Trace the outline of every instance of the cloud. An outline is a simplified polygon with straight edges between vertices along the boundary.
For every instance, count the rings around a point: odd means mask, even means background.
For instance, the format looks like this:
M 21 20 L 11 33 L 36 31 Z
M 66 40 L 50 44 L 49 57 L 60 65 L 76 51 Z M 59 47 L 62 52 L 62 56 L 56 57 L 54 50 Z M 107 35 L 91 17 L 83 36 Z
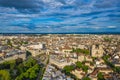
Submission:
M 87 32 L 92 31 L 97 31 L 101 30 L 106 31 L 112 30 L 114 28 L 114 31 L 117 31 L 117 29 L 120 29 L 119 24 L 120 26 L 120 1 L 118 0 L 76 0 L 0 0 L 0 23 L 2 27 L 8 31 L 10 28 L 14 31 L 21 29 L 27 28 L 26 30 L 34 32 L 38 31 L 39 32 L 49 31 L 50 32 L 54 31 L 58 32 L 57 31 L 61 32 L 65 30 L 70 31 L 75 31 L 79 32 L 83 31 Z M 110 27 L 110 25 L 116 26 L 116 29 L 113 27 Z M 15 28 L 13 28 L 9 26 L 17 27 Z M 98 26 L 100 27 L 95 27 Z
M 7 33 L 12 32 L 13 33 L 26 32 L 31 32 L 31 30 L 27 29 L 29 28 L 15 26 L 7 26 L 3 28 L 1 26 L 0 29 L 2 33 L 4 32 Z
M 33 0 L 35 1 L 31 0 L 11 0 L 13 1 L 9 0 L 0 0 L 0 6 L 4 7 L 13 8 L 14 8 L 22 12 L 29 12 L 30 14 L 31 10 L 33 12 L 34 11 L 35 12 L 39 11 L 39 8 L 43 9 L 41 8 L 45 7 L 43 5 L 44 3 L 42 1 L 38 0 Z
M 118 28 L 115 26 L 107 26 L 107 28 L 112 29 Z
M 118 0 L 108 0 L 110 1 L 104 0 L 97 0 L 96 3 L 97 4 L 94 4 L 95 7 L 100 8 L 106 8 L 115 7 L 119 5 L 120 3 L 120 1 Z

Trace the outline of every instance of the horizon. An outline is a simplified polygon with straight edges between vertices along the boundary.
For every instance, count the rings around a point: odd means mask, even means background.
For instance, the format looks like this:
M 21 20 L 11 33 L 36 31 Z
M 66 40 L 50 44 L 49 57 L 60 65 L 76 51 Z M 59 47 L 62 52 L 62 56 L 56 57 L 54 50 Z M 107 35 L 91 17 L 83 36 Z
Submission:
M 0 33 L 0 35 L 22 35 L 20 34 L 27 35 L 37 35 L 37 34 L 41 35 L 54 34 L 62 34 L 60 35 L 65 34 L 75 34 L 82 35 L 86 34 L 95 35 L 119 35 L 120 33 L 120 32 L 59 32 L 53 33 L 55 32 L 49 33 L 45 32 L 47 33 L 42 33 L 38 32 L 40 33 Z

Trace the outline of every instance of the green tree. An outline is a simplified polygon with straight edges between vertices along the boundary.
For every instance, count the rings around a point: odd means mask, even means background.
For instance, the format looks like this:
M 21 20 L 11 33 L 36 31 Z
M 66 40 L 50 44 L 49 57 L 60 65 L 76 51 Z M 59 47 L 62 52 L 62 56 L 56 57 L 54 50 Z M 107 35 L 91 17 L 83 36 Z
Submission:
M 0 80 L 11 80 L 10 73 L 6 70 L 0 70 Z
M 7 46 L 8 44 L 11 48 L 13 46 L 10 39 L 7 40 Z
M 82 68 L 83 65 L 82 62 L 78 61 L 76 63 L 76 67 L 81 68 Z
M 76 67 L 78 68 L 82 68 L 83 71 L 87 73 L 88 69 L 88 66 L 86 66 L 83 64 L 81 64 L 83 63 L 79 61 L 77 62 L 76 63 Z
M 37 63 L 37 61 L 31 57 L 29 57 L 29 58 L 24 64 L 26 68 L 30 68 L 31 67 Z
M 85 49 L 81 49 L 79 48 L 75 49 L 73 48 L 72 52 L 80 53 L 84 53 L 82 54 L 88 55 L 90 53 L 89 50 Z
M 103 58 L 106 62 L 110 57 L 109 55 L 104 55 Z
M 103 75 L 100 71 L 97 76 L 98 78 L 98 80 L 105 80 Z
M 21 75 L 17 77 L 16 80 L 21 80 L 19 79 L 24 80 L 28 80 L 26 79 L 32 80 L 36 80 L 38 74 L 40 69 L 40 66 L 37 64 L 34 65 L 34 66 L 30 68 L 25 72 L 21 74 L 19 74 Z
M 81 80 L 91 80 L 89 77 L 85 77 Z
M 28 41 L 25 41 L 22 43 L 27 44 L 28 44 Z
M 26 51 L 26 55 L 27 57 L 32 55 L 33 54 L 29 51 Z
M 120 73 L 120 67 L 115 67 L 115 72 Z
M 15 60 L 16 64 L 17 65 L 18 65 L 23 62 L 23 59 L 22 58 L 18 58 Z
M 24 75 L 24 73 L 20 74 L 22 75 L 17 76 L 15 80 L 25 80 Z
M 111 42 L 112 40 L 112 38 L 105 37 L 104 40 L 106 42 Z
M 83 71 L 87 73 L 88 69 L 88 66 L 84 66 L 86 65 L 82 66 Z
M 76 68 L 72 65 L 68 66 L 65 66 L 63 69 L 63 70 L 66 74 L 70 74 L 71 71 L 75 69 Z
M 15 67 L 16 63 L 15 65 L 15 60 L 9 60 L 11 61 L 6 61 L 0 64 L 0 69 L 11 69 L 11 70 Z
M 25 64 L 19 64 L 17 67 L 17 75 L 20 75 L 21 73 L 25 72 L 24 65 Z
M 30 73 L 29 78 L 32 80 L 34 80 L 37 76 L 35 71 L 33 69 Z

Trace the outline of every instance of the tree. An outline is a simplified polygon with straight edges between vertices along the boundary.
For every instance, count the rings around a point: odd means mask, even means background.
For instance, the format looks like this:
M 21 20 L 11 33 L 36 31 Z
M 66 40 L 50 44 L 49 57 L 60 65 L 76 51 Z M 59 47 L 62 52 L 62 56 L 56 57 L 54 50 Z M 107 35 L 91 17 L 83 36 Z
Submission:
M 15 65 L 15 60 L 9 60 L 11 61 L 6 61 L 0 64 L 0 69 L 11 69 L 11 70 L 15 67 L 16 63 Z
M 8 61 L 9 65 L 10 65 L 10 69 L 13 70 L 15 68 L 16 64 L 15 65 L 15 60 L 10 60 L 12 61 Z
M 24 64 L 26 68 L 30 68 L 31 67 L 37 63 L 37 61 L 31 57 L 29 57 L 29 58 Z
M 9 69 L 10 67 L 9 63 L 6 61 L 0 64 L 0 69 Z
M 88 70 L 88 66 L 84 66 L 86 65 L 82 66 L 82 70 L 87 73 Z
M 107 65 L 111 67 L 113 70 L 115 67 L 113 63 L 111 63 L 108 59 L 111 57 L 109 55 L 105 55 L 104 57 L 103 55 L 103 59 Z
M 40 66 L 37 64 L 34 65 L 34 66 L 30 68 L 25 72 L 21 74 L 19 74 L 21 75 L 17 77 L 16 80 L 36 80 L 38 74 L 40 69 Z
M 91 80 L 89 77 L 85 77 L 81 80 Z
M 65 66 L 63 69 L 63 70 L 66 74 L 70 74 L 71 71 L 75 69 L 76 68 L 72 65 L 68 66 Z
M 73 48 L 72 52 L 80 53 L 84 53 L 82 54 L 88 55 L 90 53 L 89 50 L 85 49 L 81 49 L 79 48 L 75 49 Z
M 14 61 L 16 61 L 16 65 L 18 65 L 23 62 L 23 59 L 22 58 L 18 58 Z
M 10 39 L 7 40 L 7 46 L 8 44 L 11 48 L 13 46 Z
M 24 73 L 23 73 L 19 76 L 17 76 L 15 80 L 25 80 L 24 77 Z
M 25 72 L 24 68 L 24 64 L 19 64 L 17 67 L 17 75 L 19 75 L 24 72 Z
M 77 62 L 76 63 L 76 67 L 78 68 L 82 68 L 83 71 L 87 73 L 88 69 L 88 66 L 86 66 L 83 64 L 81 64 L 83 63 L 79 61 Z
M 0 80 L 11 80 L 10 73 L 6 70 L 0 70 Z
M 24 44 L 28 44 L 27 40 L 26 42 L 25 40 Z
M 104 38 L 104 41 L 107 42 L 111 42 L 112 40 L 112 38 L 109 38 L 108 37 Z
M 109 55 L 104 55 L 103 58 L 106 62 L 110 57 Z
M 30 73 L 29 78 L 32 80 L 34 80 L 37 76 L 36 72 L 34 71 L 36 70 L 32 70 Z
M 78 61 L 76 63 L 76 67 L 81 68 L 82 68 L 83 65 L 82 62 Z
M 29 51 L 26 51 L 26 55 L 27 57 L 32 55 L 33 54 Z
M 88 55 L 90 53 L 89 50 L 87 50 L 87 49 L 82 52 L 86 55 Z
M 120 67 L 115 67 L 115 72 L 120 73 Z
M 97 76 L 98 78 L 98 80 L 105 80 L 103 75 L 100 71 Z

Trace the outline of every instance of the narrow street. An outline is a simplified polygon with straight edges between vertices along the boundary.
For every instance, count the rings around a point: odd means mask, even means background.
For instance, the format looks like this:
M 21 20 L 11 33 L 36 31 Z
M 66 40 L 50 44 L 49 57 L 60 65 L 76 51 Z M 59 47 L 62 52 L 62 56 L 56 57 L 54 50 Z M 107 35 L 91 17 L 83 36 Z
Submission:
M 36 57 L 36 60 L 39 62 L 37 63 L 44 66 L 42 66 L 43 68 L 39 71 L 38 78 L 35 80 L 43 80 L 41 78 L 44 74 L 44 70 L 45 70 L 48 63 L 47 63 L 49 58 L 48 55 L 42 55 L 38 57 Z

